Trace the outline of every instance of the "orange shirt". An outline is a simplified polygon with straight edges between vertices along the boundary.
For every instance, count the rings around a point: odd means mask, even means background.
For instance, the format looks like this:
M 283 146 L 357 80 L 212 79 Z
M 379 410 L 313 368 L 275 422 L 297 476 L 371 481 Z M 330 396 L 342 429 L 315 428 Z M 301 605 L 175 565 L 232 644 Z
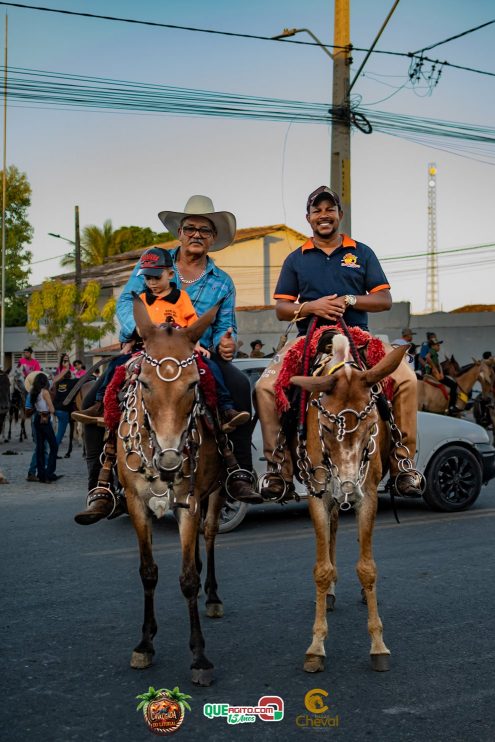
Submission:
M 166 297 L 155 297 L 149 292 L 143 292 L 140 297 L 146 307 L 151 320 L 154 324 L 158 325 L 169 322 L 181 327 L 186 327 L 190 325 L 197 319 L 197 315 L 188 294 L 184 291 L 180 291 L 174 286 Z

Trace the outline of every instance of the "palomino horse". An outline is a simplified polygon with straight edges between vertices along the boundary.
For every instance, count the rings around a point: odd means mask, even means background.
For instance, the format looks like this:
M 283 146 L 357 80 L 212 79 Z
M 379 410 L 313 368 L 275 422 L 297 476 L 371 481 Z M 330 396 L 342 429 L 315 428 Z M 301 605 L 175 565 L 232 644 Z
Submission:
M 442 414 L 447 412 L 449 403 L 448 396 L 448 388 L 446 392 L 438 386 L 438 382 L 432 377 L 426 377 L 422 381 L 418 381 L 418 410 Z M 481 361 L 476 361 L 463 369 L 455 378 L 458 388 L 458 397 L 456 405 L 458 411 L 464 410 L 468 401 L 468 397 L 475 383 L 479 379 L 481 368 Z
M 200 587 L 198 538 L 201 514 L 206 512 L 204 525 L 207 559 L 207 575 L 205 585 L 207 616 L 219 618 L 223 615 L 223 606 L 217 594 L 214 564 L 214 546 L 223 499 L 219 491 L 224 472 L 215 437 L 201 419 L 202 407 L 198 386 L 200 377 L 194 354 L 194 346 L 216 315 L 216 308 L 210 310 L 188 328 L 176 329 L 169 325 L 158 327 L 152 324 L 144 305 L 137 297 L 134 301 L 134 315 L 144 346 L 138 379 L 128 387 L 118 435 L 117 450 L 119 479 L 124 489 L 129 513 L 138 538 L 140 554 L 140 574 L 144 590 L 144 618 L 141 640 L 132 653 L 131 668 L 143 669 L 151 665 L 154 652 L 153 641 L 157 628 L 154 612 L 154 593 L 158 578 L 158 569 L 152 554 L 152 512 L 160 518 L 170 508 L 174 509 L 178 521 L 182 551 L 181 590 L 187 602 L 190 621 L 190 646 L 192 653 L 192 682 L 201 685 L 211 684 L 213 666 L 206 656 L 198 609 L 198 591 Z
M 328 633 L 326 610 L 333 609 L 337 577 L 336 558 L 336 540 L 339 506 L 344 510 L 354 506 L 357 514 L 360 555 L 356 568 L 368 609 L 368 631 L 371 637 L 371 658 L 373 670 L 388 671 L 390 653 L 383 640 L 382 623 L 377 609 L 376 580 L 377 572 L 372 550 L 372 536 L 377 507 L 377 487 L 387 467 L 390 450 L 390 435 L 387 424 L 382 421 L 377 410 L 376 401 L 379 391 L 376 385 L 396 369 L 407 351 L 407 346 L 396 347 L 373 368 L 363 371 L 348 363 L 349 355 L 349 342 L 345 336 L 334 336 L 332 358 L 319 377 L 292 377 L 291 382 L 311 392 L 307 421 L 307 463 L 311 476 L 308 483 L 310 513 L 316 533 L 316 562 L 313 572 L 316 585 L 316 610 L 312 641 L 307 651 L 304 666 L 305 672 L 318 672 L 324 670 L 325 652 L 324 642 Z
M 10 401 L 9 414 L 9 426 L 7 440 L 11 439 L 12 424 L 13 420 L 20 423 L 19 443 L 26 439 L 27 441 L 27 435 L 25 427 L 26 413 L 25 409 L 26 397 L 26 390 L 24 384 L 24 378 L 21 372 L 16 371 L 14 374 L 13 387 Z

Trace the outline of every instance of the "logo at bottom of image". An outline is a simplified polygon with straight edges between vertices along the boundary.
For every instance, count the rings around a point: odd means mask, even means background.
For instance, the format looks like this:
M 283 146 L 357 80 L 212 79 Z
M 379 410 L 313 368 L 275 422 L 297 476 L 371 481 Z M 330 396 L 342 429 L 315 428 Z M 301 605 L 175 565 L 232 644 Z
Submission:
M 146 693 L 141 694 L 135 697 L 140 701 L 137 707 L 138 712 L 142 708 L 144 719 L 150 731 L 158 735 L 171 733 L 177 731 L 183 723 L 186 710 L 191 711 L 188 701 L 192 696 L 182 693 L 177 686 L 171 690 L 164 688 L 155 690 L 151 685 Z
M 338 714 L 327 714 L 330 708 L 326 701 L 328 697 L 328 692 L 322 689 L 316 688 L 307 692 L 304 698 L 304 705 L 308 713 L 300 714 L 296 717 L 296 725 L 300 728 L 325 728 L 339 727 L 339 718 Z
M 256 705 L 233 705 L 229 703 L 212 703 L 204 704 L 203 713 L 208 719 L 223 718 L 231 725 L 249 723 L 253 723 L 258 720 L 266 722 L 276 722 L 281 721 L 284 717 L 284 702 L 282 698 L 270 695 L 261 697 Z

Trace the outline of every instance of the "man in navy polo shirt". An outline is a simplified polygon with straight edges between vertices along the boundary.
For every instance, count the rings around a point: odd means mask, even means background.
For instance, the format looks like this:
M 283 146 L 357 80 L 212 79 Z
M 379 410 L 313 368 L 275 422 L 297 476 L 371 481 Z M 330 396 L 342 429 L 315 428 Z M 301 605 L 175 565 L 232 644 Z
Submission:
M 325 186 L 321 186 L 308 196 L 306 217 L 314 235 L 285 259 L 274 293 L 276 314 L 279 320 L 290 321 L 296 316 L 303 319 L 298 322 L 299 335 L 305 335 L 311 316 L 318 316 L 318 325 L 333 324 L 342 317 L 348 325 L 368 330 L 368 313 L 389 310 L 392 304 L 389 283 L 374 252 L 366 245 L 338 232 L 343 215 L 339 196 Z M 257 407 L 263 434 L 264 454 L 269 463 L 269 470 L 273 470 L 273 452 L 276 447 L 280 424 L 275 405 L 274 386 L 286 352 L 296 340 L 292 340 L 285 345 L 256 384 Z M 404 442 L 413 458 L 416 450 L 416 420 L 417 404 L 416 377 L 406 362 L 402 361 L 397 370 L 391 375 L 394 381 L 393 409 L 395 420 L 402 433 Z M 420 473 L 413 471 L 399 478 L 395 486 L 397 494 L 408 496 L 420 496 L 422 480 Z M 287 455 L 281 470 L 288 489 L 293 489 L 292 479 L 293 471 L 291 457 Z M 273 480 L 262 494 L 268 497 L 282 493 L 283 484 Z M 390 456 L 391 476 L 394 482 L 399 470 L 395 456 Z

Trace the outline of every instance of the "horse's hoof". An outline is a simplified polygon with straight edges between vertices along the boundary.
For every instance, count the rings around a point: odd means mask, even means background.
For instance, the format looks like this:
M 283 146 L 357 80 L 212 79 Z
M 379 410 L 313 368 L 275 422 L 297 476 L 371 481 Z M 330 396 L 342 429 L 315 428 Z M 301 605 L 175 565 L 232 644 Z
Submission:
M 320 672 L 324 671 L 325 665 L 325 659 L 323 656 L 315 655 L 306 655 L 304 666 L 304 671 L 310 673 Z
M 374 654 L 370 655 L 371 659 L 372 669 L 378 672 L 385 672 L 390 670 L 390 655 L 385 653 L 380 654 Z
M 222 618 L 224 615 L 224 609 L 222 603 L 211 603 L 206 605 L 206 616 L 210 618 Z
M 327 595 L 327 611 L 334 611 L 335 607 L 336 598 L 335 595 Z
M 146 669 L 152 665 L 152 660 L 153 656 L 151 652 L 138 653 L 134 650 L 131 657 L 130 666 L 134 669 Z
M 213 681 L 213 668 L 204 669 L 200 669 L 192 668 L 192 674 L 191 679 L 193 684 L 201 686 L 206 687 L 210 686 Z

